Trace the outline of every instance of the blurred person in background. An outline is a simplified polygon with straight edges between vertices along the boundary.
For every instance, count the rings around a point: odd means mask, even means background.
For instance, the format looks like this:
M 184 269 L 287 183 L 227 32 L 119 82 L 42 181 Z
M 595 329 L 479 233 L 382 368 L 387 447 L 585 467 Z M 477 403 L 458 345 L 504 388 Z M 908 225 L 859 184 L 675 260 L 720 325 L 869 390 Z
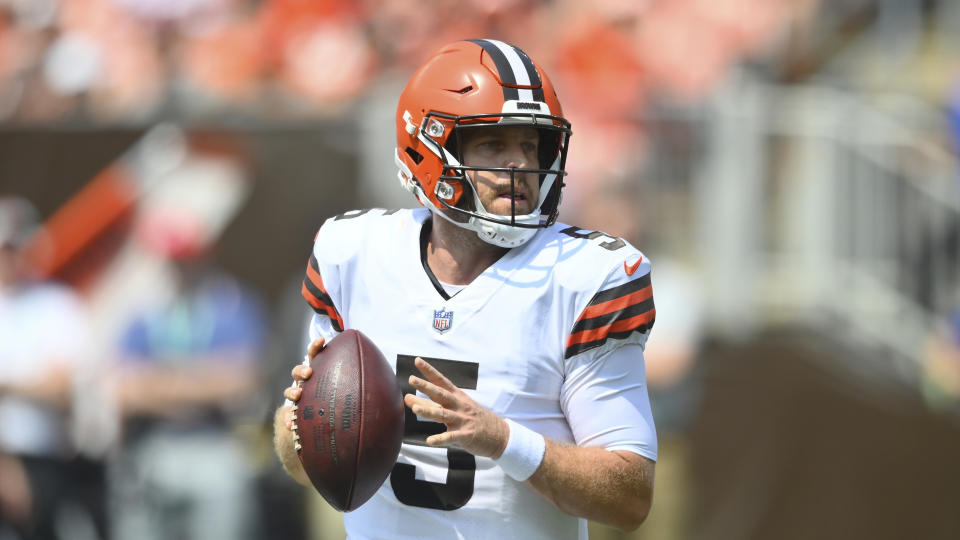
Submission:
M 33 279 L 28 246 L 42 234 L 36 209 L 26 199 L 3 196 L 0 200 L 0 539 L 10 539 L 103 538 L 105 529 L 103 466 L 77 457 L 70 435 L 71 410 L 77 394 L 75 376 L 90 358 L 90 327 L 86 308 L 78 296 L 66 287 Z
M 921 389 L 926 402 L 935 410 L 960 411 L 960 307 L 949 316 L 938 321 L 934 329 L 930 332 L 922 365 Z
M 114 476 L 115 532 L 118 538 L 156 539 L 233 540 L 256 537 L 258 525 L 254 474 L 245 445 L 234 433 L 235 421 L 251 407 L 251 393 L 257 385 L 261 350 L 266 333 L 260 301 L 234 278 L 212 267 L 209 257 L 212 239 L 202 222 L 181 207 L 160 206 L 146 212 L 136 234 L 148 251 L 168 259 L 174 271 L 174 289 L 170 298 L 133 318 L 121 339 L 117 394 L 118 404 L 123 420 L 123 442 Z

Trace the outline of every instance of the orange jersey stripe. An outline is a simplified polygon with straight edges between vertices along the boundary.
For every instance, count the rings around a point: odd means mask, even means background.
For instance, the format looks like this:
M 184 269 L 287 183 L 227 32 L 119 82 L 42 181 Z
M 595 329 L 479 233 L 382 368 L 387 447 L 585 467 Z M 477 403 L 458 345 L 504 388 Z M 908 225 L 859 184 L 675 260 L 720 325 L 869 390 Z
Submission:
M 306 283 L 302 284 L 301 294 L 314 309 L 319 310 L 325 309 L 326 305 L 317 298 L 313 294 L 307 287 Z
M 652 286 L 648 286 L 630 294 L 598 304 L 588 306 L 581 315 L 578 321 L 592 318 L 610 313 L 627 307 L 633 304 L 639 303 L 652 297 Z
M 329 294 L 328 293 L 323 284 L 322 278 L 318 272 L 308 263 L 306 273 L 307 278 L 311 281 L 312 284 L 325 294 Z
M 598 328 L 584 331 L 571 335 L 568 341 L 567 347 L 574 345 L 598 340 L 605 339 L 609 333 L 626 331 L 642 326 L 651 322 L 655 319 L 656 309 L 650 309 L 649 311 L 626 319 L 619 320 L 608 325 Z
M 343 321 L 341 317 L 334 307 L 318 299 L 307 287 L 306 283 L 303 282 L 301 292 L 303 296 L 315 311 L 319 312 L 322 311 L 336 323 L 335 327 L 342 329 L 343 327 Z

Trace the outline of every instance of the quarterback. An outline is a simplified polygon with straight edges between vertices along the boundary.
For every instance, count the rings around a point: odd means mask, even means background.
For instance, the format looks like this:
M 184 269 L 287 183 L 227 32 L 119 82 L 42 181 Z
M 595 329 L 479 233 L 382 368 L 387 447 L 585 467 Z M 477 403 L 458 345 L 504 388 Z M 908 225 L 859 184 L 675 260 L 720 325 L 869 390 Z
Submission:
M 412 76 L 400 97 L 396 117 L 398 179 L 426 207 L 414 210 L 359 210 L 332 217 L 319 229 L 301 290 L 314 311 L 309 357 L 345 328 L 359 328 L 375 342 L 395 368 L 407 406 L 404 443 L 392 473 L 372 499 L 344 517 L 349 538 L 550 538 L 586 538 L 588 518 L 630 531 L 641 525 L 651 506 L 657 445 L 646 385 L 643 351 L 655 318 L 648 259 L 621 239 L 557 222 L 571 129 L 546 73 L 521 50 L 496 40 L 467 40 L 446 45 Z M 289 402 L 276 412 L 276 451 L 294 479 L 310 486 L 294 450 Z M 293 368 L 294 380 L 304 380 L 312 372 L 307 364 Z M 298 401 L 301 390 L 295 385 L 284 391 L 288 401 Z

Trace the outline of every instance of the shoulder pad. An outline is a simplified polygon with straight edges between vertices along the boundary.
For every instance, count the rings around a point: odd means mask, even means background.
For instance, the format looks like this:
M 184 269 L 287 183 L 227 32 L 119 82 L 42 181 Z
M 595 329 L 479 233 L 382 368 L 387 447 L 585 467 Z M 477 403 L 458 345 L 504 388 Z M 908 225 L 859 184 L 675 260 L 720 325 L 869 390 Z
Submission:
M 559 271 L 565 286 L 576 292 L 578 316 L 570 333 L 565 354 L 567 358 L 604 345 L 609 339 L 643 341 L 653 325 L 655 313 L 650 275 L 651 263 L 641 252 L 625 241 L 598 231 L 592 231 L 560 224 L 555 230 L 555 239 L 569 246 L 562 250 L 570 253 Z

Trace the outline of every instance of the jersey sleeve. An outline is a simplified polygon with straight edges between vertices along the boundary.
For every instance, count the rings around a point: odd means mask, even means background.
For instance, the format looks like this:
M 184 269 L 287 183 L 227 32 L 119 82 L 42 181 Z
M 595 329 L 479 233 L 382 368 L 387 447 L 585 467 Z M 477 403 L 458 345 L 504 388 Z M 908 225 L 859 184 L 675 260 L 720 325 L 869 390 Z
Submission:
M 656 313 L 650 277 L 650 262 L 637 250 L 625 260 L 619 259 L 592 293 L 583 291 L 589 298 L 583 305 L 568 337 L 565 353 L 565 379 L 561 391 L 561 405 L 578 445 L 603 447 L 608 450 L 624 450 L 634 452 L 652 460 L 657 459 L 657 438 L 649 400 L 645 373 L 644 348 L 654 322 Z
M 319 320 L 326 319 L 330 327 L 337 332 L 342 332 L 344 328 L 343 319 L 338 310 L 336 304 L 331 296 L 325 283 L 317 256 L 318 248 L 315 244 L 314 251 L 310 256 L 306 269 L 306 274 L 303 281 L 301 293 L 316 315 L 314 319 L 315 323 Z M 318 233 L 317 245 L 320 242 Z M 334 273 L 328 270 L 328 274 Z
M 327 219 L 317 233 L 312 251 L 307 263 L 301 289 L 302 295 L 314 312 L 310 328 L 310 338 L 325 337 L 328 341 L 346 328 L 349 323 L 349 290 L 354 284 L 354 274 L 363 249 L 381 217 L 393 213 L 381 209 L 352 210 Z
M 355 238 L 359 233 L 356 220 L 345 220 L 338 216 L 327 220 L 319 230 L 315 238 L 314 245 L 306 266 L 301 292 L 304 298 L 315 313 L 314 322 L 311 326 L 311 338 L 319 336 L 313 336 L 313 326 L 328 327 L 338 333 L 344 331 L 342 283 L 341 269 L 355 256 L 355 243 L 344 242 L 344 238 Z
M 313 311 L 307 330 L 307 342 L 304 349 L 313 341 L 322 337 L 328 342 L 344 330 L 344 321 L 340 311 L 340 273 L 338 263 L 345 255 L 341 246 L 337 245 L 335 241 L 339 234 L 335 223 L 335 218 L 330 218 L 320 229 L 316 235 L 313 248 L 308 260 L 301 288 L 301 294 Z M 305 354 L 301 364 L 310 365 L 310 360 Z M 294 403 L 285 398 L 284 405 L 289 406 Z
M 638 252 L 609 273 L 597 292 L 588 301 L 575 322 L 568 338 L 564 357 L 568 359 L 603 346 L 611 340 L 644 345 L 654 322 L 656 313 L 650 276 L 650 263 Z
M 561 406 L 578 446 L 601 447 L 611 451 L 620 450 L 634 452 L 656 462 L 657 456 L 657 437 L 646 384 L 643 350 L 640 345 L 633 343 L 620 346 L 605 345 L 598 354 L 581 355 L 576 358 L 567 375 L 561 391 Z

